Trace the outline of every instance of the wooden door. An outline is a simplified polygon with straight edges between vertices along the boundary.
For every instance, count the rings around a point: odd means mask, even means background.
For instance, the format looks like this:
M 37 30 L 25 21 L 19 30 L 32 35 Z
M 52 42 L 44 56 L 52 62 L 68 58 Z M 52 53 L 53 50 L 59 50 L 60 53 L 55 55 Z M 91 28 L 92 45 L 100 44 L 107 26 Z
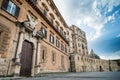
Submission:
M 26 41 L 24 41 L 22 45 L 21 59 L 20 61 L 22 65 L 21 66 L 20 72 L 20 76 L 31 76 L 32 60 L 33 51 L 33 47 L 32 43 L 30 43 Z

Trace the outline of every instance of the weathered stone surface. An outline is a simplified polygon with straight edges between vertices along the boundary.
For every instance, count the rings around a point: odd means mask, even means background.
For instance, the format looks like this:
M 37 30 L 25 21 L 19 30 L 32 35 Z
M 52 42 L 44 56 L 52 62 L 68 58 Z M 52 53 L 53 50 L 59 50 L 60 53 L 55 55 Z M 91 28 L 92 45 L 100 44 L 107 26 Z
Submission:
M 5 76 L 7 71 L 7 67 L 6 63 L 8 63 L 4 60 L 6 59 L 0 58 L 0 75 L 4 75 Z

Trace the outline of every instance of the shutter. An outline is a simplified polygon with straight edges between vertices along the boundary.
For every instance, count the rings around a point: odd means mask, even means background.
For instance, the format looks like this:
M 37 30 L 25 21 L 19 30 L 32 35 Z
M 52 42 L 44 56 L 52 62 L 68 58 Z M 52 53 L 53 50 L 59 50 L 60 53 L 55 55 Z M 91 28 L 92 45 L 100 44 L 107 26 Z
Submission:
M 45 38 L 47 38 L 47 32 L 45 28 Z
M 2 3 L 2 9 L 8 10 L 7 9 L 7 5 L 8 7 L 9 0 L 3 0 Z
M 16 7 L 15 15 L 13 15 L 17 18 L 19 16 L 20 8 L 16 6 Z
M 53 37 L 53 45 L 54 43 L 54 35 Z
M 49 42 L 51 42 L 51 33 L 49 37 Z

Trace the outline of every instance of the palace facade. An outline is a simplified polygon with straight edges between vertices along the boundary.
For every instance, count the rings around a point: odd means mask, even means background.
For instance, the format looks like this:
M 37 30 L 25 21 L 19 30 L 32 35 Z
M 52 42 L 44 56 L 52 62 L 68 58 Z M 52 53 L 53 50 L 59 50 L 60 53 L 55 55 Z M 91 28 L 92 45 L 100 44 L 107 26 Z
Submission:
M 0 69 L 0 74 L 11 75 L 29 76 L 33 76 L 38 73 L 49 72 L 68 72 L 69 66 L 69 59 L 67 51 L 68 45 L 68 41 L 66 35 L 66 28 L 68 27 L 66 23 L 56 7 L 53 1 L 51 0 L 0 0 L 0 59 L 2 67 Z
M 85 32 L 80 29 L 74 25 L 70 27 L 68 26 L 53 1 L 54 0 L 0 0 L 0 75 L 5 76 L 11 75 L 12 76 L 35 76 L 35 75 L 40 73 L 57 72 L 66 72 L 73 71 L 71 72 L 90 71 L 99 71 L 103 69 L 103 70 L 108 71 L 108 69 L 109 65 L 107 60 L 103 60 L 94 58 L 95 57 L 90 57 L 88 52 L 86 36 L 85 37 Z M 116 66 L 114 66 L 110 68 L 116 68 Z M 115 65 L 117 63 L 113 61 Z M 112 66 L 112 61 L 111 64 Z

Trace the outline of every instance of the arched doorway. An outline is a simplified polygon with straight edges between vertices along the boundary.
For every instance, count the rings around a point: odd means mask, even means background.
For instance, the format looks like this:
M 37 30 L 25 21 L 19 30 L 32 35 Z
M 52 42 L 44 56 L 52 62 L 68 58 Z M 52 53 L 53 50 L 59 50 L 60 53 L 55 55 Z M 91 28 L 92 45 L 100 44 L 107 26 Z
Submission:
M 31 76 L 32 60 L 33 52 L 33 44 L 25 40 L 22 45 L 21 57 L 20 61 L 22 65 L 21 66 L 20 72 L 20 76 Z
M 100 70 L 98 71 L 102 72 L 103 70 L 102 66 L 99 66 L 99 67 Z

